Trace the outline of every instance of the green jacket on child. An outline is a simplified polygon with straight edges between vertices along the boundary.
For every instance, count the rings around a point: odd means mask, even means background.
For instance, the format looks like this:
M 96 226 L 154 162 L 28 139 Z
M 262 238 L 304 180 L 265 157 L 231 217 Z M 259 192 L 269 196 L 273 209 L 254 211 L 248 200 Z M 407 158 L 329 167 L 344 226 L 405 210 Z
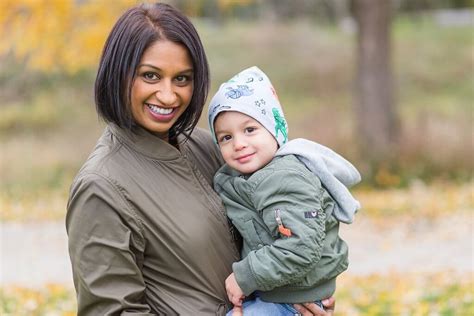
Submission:
M 214 188 L 220 195 L 226 207 L 227 215 L 243 236 L 242 260 L 233 264 L 233 270 L 237 281 L 246 296 L 258 289 L 262 300 L 279 303 L 296 303 L 320 300 L 331 296 L 335 291 L 335 278 L 348 267 L 348 248 L 345 242 L 338 236 L 339 222 L 332 212 L 339 207 L 321 183 L 319 177 L 312 172 L 294 155 L 276 156 L 267 166 L 247 177 L 224 165 L 214 176 Z

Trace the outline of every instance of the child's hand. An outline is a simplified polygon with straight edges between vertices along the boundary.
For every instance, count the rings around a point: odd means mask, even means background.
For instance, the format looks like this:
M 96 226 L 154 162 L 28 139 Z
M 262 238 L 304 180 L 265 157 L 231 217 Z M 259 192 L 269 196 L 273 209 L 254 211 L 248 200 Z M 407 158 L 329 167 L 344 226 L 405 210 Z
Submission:
M 243 299 L 245 298 L 244 294 L 241 289 L 236 280 L 235 277 L 234 273 L 233 273 L 229 275 L 225 281 L 225 285 L 228 297 L 232 304 L 237 307 L 241 307 L 242 305 Z
M 232 316 L 243 316 L 243 308 L 240 306 L 234 306 Z

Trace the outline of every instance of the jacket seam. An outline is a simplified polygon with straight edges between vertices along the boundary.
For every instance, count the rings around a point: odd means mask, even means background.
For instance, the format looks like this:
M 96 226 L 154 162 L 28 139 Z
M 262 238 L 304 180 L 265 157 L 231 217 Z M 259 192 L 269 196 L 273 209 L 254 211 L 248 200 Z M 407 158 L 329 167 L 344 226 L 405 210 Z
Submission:
M 91 175 L 95 175 L 98 176 L 108 182 L 114 190 L 121 198 L 127 207 L 127 209 L 132 216 L 134 218 L 138 225 L 137 226 L 141 235 L 140 238 L 139 243 L 140 241 L 140 246 L 144 248 L 145 246 L 145 241 L 143 236 L 145 231 L 144 232 L 144 227 L 143 222 L 134 209 L 130 204 L 129 198 L 128 200 L 123 193 L 124 191 L 116 181 L 100 173 L 96 172 L 87 172 L 89 173 L 83 175 L 83 177 L 87 175 L 87 174 Z
M 269 176 L 278 173 L 282 172 L 283 173 L 291 172 L 297 174 L 306 180 L 309 180 L 308 175 L 297 169 L 289 167 L 285 167 L 278 166 L 278 169 L 273 165 L 268 168 L 260 172 L 256 175 L 255 179 L 251 179 L 250 183 L 251 197 L 253 202 L 254 198 L 254 194 L 259 191 L 256 189 L 261 185 L 262 181 L 266 179 Z M 320 186 L 320 189 L 322 189 L 322 186 Z M 319 197 L 320 201 L 321 203 L 321 199 Z M 282 156 L 285 157 L 287 156 Z M 277 165 L 279 164 L 274 164 Z
M 109 127 L 109 130 L 112 135 L 117 138 L 117 142 L 122 146 L 127 148 L 130 150 L 135 151 L 148 158 L 148 159 L 168 162 L 170 161 L 174 161 L 182 157 L 182 152 L 175 157 L 167 157 L 155 156 L 151 154 L 145 149 L 141 148 L 141 147 L 136 145 L 132 140 L 128 138 L 128 135 L 118 129 L 113 127 Z M 179 144 L 185 146 L 188 141 Z

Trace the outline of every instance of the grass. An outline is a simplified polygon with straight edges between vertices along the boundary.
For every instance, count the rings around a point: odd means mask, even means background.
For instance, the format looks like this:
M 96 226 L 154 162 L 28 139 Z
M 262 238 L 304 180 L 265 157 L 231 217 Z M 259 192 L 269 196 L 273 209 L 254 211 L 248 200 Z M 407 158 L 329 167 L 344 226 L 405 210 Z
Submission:
M 458 184 L 450 182 L 440 182 L 428 185 L 418 181 L 405 188 L 374 189 L 370 187 L 362 186 L 353 190 L 354 196 L 361 202 L 364 215 L 376 220 L 380 219 L 387 220 L 404 217 L 408 217 L 412 219 L 423 218 L 435 218 L 457 213 L 474 212 L 474 182 Z M 53 190 L 33 191 L 29 193 L 17 192 L 0 192 L 0 222 L 11 221 L 36 221 L 63 220 L 65 216 L 68 191 L 68 184 L 69 176 L 64 175 L 58 180 L 62 185 Z
M 6 316 L 72 316 L 77 314 L 76 310 L 77 306 L 75 296 L 73 290 L 62 285 L 56 284 L 46 284 L 43 288 L 35 289 L 15 286 L 3 287 L 0 290 L 0 314 Z
M 356 189 L 353 194 L 358 198 L 362 205 L 361 212 L 374 219 L 382 219 L 402 217 L 409 217 L 413 219 L 420 218 L 435 218 L 440 216 L 444 216 L 460 212 L 473 212 L 474 208 L 474 182 L 461 184 L 445 183 L 437 183 L 428 186 L 419 181 L 406 188 L 401 189 L 397 188 L 375 190 L 366 188 Z
M 439 315 L 448 316 L 466 316 L 474 314 L 474 295 L 473 291 L 474 281 L 472 275 L 467 277 L 459 277 L 447 272 L 431 273 L 403 274 L 395 273 L 388 275 L 353 276 L 346 274 L 341 275 L 338 280 L 338 287 L 336 293 L 336 314 L 342 316 L 379 316 L 396 315 L 429 316 Z M 13 286 L 3 287 L 0 291 L 0 314 L 6 316 L 57 316 L 67 316 L 76 314 L 76 304 L 74 290 L 57 284 L 49 284 L 39 289 L 33 289 Z
M 474 285 L 473 276 L 453 278 L 453 275 L 447 272 L 426 274 L 421 273 L 402 274 L 396 273 L 386 276 L 375 275 L 354 277 L 345 275 L 340 277 L 336 294 L 337 303 L 336 312 L 339 315 L 357 316 L 362 315 L 370 316 L 387 315 L 417 315 L 421 316 L 442 315 L 464 316 L 473 315 L 474 311 L 474 294 L 472 290 Z

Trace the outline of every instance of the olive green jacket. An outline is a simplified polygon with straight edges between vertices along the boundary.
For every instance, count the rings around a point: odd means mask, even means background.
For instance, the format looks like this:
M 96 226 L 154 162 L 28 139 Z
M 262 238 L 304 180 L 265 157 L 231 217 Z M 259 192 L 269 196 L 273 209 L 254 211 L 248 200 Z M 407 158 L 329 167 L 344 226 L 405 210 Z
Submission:
M 228 216 L 239 231 L 243 238 L 242 260 L 233 264 L 233 269 L 238 284 L 246 296 L 258 289 L 263 300 L 280 303 L 295 303 L 319 300 L 329 297 L 335 292 L 335 277 L 348 268 L 348 249 L 346 243 L 338 236 L 339 222 L 333 215 L 337 205 L 322 185 L 318 177 L 310 171 L 293 154 L 275 158 L 266 166 L 247 177 L 240 174 L 226 165 L 219 170 L 214 179 L 214 186 L 224 202 Z M 290 230 L 291 234 L 279 229 L 279 225 Z
M 232 272 L 231 265 L 239 257 L 220 198 L 212 189 L 212 177 L 221 164 L 221 159 L 208 132 L 196 128 L 188 141 L 180 144 L 181 151 L 142 129 L 138 129 L 133 133 L 109 124 L 92 153 L 74 180 L 70 192 L 66 222 L 69 241 L 69 249 L 78 303 L 78 315 L 224 315 L 228 305 L 224 284 L 225 278 Z

